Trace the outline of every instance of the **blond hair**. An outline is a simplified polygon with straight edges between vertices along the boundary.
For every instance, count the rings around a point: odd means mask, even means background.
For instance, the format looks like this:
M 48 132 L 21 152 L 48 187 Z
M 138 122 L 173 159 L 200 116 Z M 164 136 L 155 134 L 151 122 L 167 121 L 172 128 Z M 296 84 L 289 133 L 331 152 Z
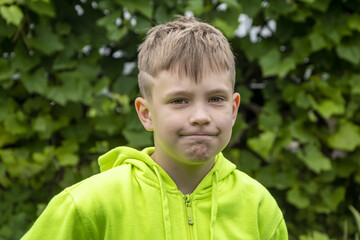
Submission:
M 176 71 L 181 76 L 191 77 L 196 83 L 200 80 L 206 71 L 211 71 L 219 73 L 223 71 L 229 71 L 233 85 L 235 81 L 235 69 L 234 56 L 227 40 L 219 30 L 209 24 L 198 21 L 191 17 L 179 16 L 177 20 L 153 27 L 148 32 L 144 42 L 139 46 L 138 61 L 139 74 L 138 77 L 140 91 L 143 97 L 151 98 L 151 92 L 152 84 L 158 73 L 164 70 Z

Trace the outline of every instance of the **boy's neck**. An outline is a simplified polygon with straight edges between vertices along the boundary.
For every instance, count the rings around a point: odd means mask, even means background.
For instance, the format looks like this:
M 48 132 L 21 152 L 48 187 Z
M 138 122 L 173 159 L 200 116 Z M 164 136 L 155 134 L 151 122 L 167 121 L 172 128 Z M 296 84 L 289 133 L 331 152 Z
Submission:
M 163 157 L 158 156 L 156 152 L 151 156 L 156 163 L 162 167 L 175 183 L 180 191 L 185 195 L 187 194 L 191 194 L 196 188 L 201 181 L 212 168 L 214 164 L 214 159 L 201 164 L 193 165 L 189 165 L 181 163 L 171 159 L 166 159 Z

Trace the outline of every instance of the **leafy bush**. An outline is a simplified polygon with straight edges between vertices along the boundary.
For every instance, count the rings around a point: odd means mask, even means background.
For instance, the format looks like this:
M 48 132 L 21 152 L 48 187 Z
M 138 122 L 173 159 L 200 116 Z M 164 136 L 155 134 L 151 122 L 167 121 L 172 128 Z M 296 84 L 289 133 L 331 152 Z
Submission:
M 139 148 L 153 144 L 151 135 L 144 130 L 137 118 L 132 103 L 138 94 L 137 83 L 136 50 L 149 27 L 172 19 L 175 14 L 193 14 L 221 29 L 230 42 L 237 59 L 237 75 L 236 90 L 242 94 L 241 108 L 231 142 L 225 153 L 238 167 L 263 183 L 275 196 L 284 212 L 291 239 L 340 239 L 345 234 L 348 239 L 354 238 L 357 230 L 352 216 L 347 206 L 352 205 L 359 210 L 360 178 L 360 27 L 360 0 L 268 0 L 218 0 L 148 1 L 144 0 L 98 1 L 0 0 L 0 203 L 0 239 L 18 239 L 31 225 L 44 208 L 51 197 L 65 187 L 98 172 L 96 160 L 99 155 L 118 145 L 128 145 Z

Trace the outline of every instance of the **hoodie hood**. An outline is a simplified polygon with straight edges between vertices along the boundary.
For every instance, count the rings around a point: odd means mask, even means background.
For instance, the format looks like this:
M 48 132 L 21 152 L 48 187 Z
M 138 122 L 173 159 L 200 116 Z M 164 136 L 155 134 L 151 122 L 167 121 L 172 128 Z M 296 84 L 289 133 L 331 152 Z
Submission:
M 157 174 L 154 169 L 154 167 L 157 169 L 161 177 L 165 184 L 168 189 L 177 189 L 176 185 L 170 177 L 151 157 L 156 148 L 152 147 L 146 148 L 141 151 L 128 147 L 117 147 L 106 153 L 99 158 L 99 164 L 101 172 L 104 172 L 110 169 L 118 166 L 124 164 L 130 164 L 134 167 L 139 171 L 140 171 L 142 176 L 149 180 L 158 184 L 158 179 Z M 195 190 L 195 191 L 203 189 L 211 186 L 213 182 L 212 175 L 217 171 L 217 181 L 220 181 L 225 178 L 235 170 L 236 166 L 232 163 L 224 158 L 223 154 L 219 153 L 215 158 L 215 162 L 213 167 L 200 183 Z

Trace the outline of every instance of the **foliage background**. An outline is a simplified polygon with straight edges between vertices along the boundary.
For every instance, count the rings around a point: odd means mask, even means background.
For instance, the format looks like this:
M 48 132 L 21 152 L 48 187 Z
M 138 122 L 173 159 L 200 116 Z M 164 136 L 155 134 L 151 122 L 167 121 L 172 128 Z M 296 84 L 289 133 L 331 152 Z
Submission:
M 144 130 L 137 119 L 132 103 L 138 94 L 137 83 L 136 50 L 149 27 L 172 19 L 175 14 L 192 14 L 221 29 L 231 43 L 237 62 L 236 90 L 242 94 L 241 108 L 231 142 L 225 153 L 241 169 L 260 181 L 272 192 L 284 212 L 291 239 L 355 239 L 355 222 L 347 206 L 360 209 L 360 16 L 360 0 L 219 0 L 215 1 L 205 0 L 104 0 L 100 1 L 40 0 L 0 0 L 0 217 L 0 239 L 19 239 L 45 207 L 50 198 L 67 186 L 98 172 L 96 157 L 118 145 L 128 145 L 141 148 L 152 144 L 151 135 Z

